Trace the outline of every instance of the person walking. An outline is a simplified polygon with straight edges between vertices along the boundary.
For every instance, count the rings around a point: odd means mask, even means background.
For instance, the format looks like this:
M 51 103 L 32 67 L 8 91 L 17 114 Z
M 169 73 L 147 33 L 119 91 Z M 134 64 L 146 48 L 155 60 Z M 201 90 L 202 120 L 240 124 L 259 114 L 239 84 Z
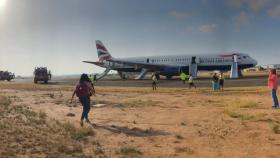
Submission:
M 79 83 L 77 84 L 72 96 L 71 102 L 71 104 L 75 95 L 79 98 L 79 100 L 83 107 L 83 111 L 81 117 L 80 125 L 83 126 L 84 121 L 85 119 L 87 123 L 90 123 L 90 121 L 88 117 L 88 113 L 90 112 L 90 96 L 95 95 L 95 90 L 93 85 L 87 74 L 82 74 L 80 78 Z
M 224 87 L 224 77 L 223 73 L 220 73 L 219 80 L 219 86 L 222 91 Z
M 278 83 L 278 79 L 276 69 L 271 69 L 269 74 L 268 83 L 268 87 L 271 89 L 271 93 L 274 104 L 273 108 L 279 108 L 279 104 L 277 95 Z
M 89 78 L 92 84 L 94 84 L 94 76 L 93 75 L 89 75 Z
M 97 81 L 97 77 L 96 73 L 93 77 L 93 81 L 96 82 Z
M 186 83 L 187 75 L 182 71 L 180 75 L 180 77 L 184 85 Z
M 217 91 L 219 88 L 219 79 L 217 75 L 217 73 L 214 73 L 213 77 L 212 78 L 212 85 L 213 91 Z
M 191 73 L 188 80 L 189 88 L 190 90 L 192 87 L 196 88 L 196 85 L 194 83 L 193 78 Z
M 152 76 L 152 89 L 155 90 L 157 89 L 157 81 L 158 83 L 157 77 L 155 73 L 153 73 Z

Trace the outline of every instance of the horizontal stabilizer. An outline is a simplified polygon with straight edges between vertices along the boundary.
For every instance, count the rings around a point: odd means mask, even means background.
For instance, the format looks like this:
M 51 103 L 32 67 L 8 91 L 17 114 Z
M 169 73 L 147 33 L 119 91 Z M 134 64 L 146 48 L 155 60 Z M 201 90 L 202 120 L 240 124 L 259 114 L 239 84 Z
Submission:
M 97 61 L 99 62 L 87 61 L 82 61 L 85 63 L 93 64 L 99 66 L 103 66 L 104 64 L 104 63 Z

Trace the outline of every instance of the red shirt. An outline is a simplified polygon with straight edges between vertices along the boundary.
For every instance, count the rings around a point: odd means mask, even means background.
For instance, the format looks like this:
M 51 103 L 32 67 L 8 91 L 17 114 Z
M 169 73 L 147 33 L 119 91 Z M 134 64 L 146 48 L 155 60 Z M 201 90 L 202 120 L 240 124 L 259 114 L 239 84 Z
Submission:
M 273 74 L 270 74 L 268 80 L 268 87 L 271 89 L 277 89 L 278 87 L 278 79 L 277 75 Z

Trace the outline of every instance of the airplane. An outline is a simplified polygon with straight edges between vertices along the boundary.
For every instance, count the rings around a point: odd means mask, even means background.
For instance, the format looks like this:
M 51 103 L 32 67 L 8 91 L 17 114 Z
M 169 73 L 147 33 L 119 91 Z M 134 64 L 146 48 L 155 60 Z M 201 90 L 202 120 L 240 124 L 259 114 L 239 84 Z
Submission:
M 141 72 L 135 79 L 143 79 L 148 72 L 155 72 L 169 79 L 175 76 L 179 76 L 182 71 L 188 74 L 191 74 L 195 79 L 197 76 L 197 71 L 219 71 L 224 72 L 229 71 L 233 71 L 235 63 L 236 71 L 240 72 L 244 69 L 254 67 L 257 65 L 257 61 L 251 57 L 247 54 L 234 52 L 219 54 L 190 55 L 180 55 L 158 56 L 137 57 L 127 58 L 116 58 L 112 57 L 110 53 L 100 40 L 97 40 L 96 43 L 97 52 L 99 60 L 95 62 L 91 61 L 84 61 L 82 62 L 93 64 L 105 68 L 105 71 L 101 75 L 97 77 L 97 80 L 107 75 L 110 70 L 116 70 L 123 79 L 123 73 L 128 72 Z M 240 76 L 235 76 L 233 78 L 237 78 Z

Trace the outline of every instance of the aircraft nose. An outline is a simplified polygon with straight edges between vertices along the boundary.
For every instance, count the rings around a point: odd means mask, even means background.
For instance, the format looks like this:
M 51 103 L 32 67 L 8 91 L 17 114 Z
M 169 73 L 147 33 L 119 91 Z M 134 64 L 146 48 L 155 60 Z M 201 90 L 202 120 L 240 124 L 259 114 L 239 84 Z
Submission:
M 252 59 L 254 67 L 255 66 L 257 66 L 258 62 L 256 61 L 258 60 Z

